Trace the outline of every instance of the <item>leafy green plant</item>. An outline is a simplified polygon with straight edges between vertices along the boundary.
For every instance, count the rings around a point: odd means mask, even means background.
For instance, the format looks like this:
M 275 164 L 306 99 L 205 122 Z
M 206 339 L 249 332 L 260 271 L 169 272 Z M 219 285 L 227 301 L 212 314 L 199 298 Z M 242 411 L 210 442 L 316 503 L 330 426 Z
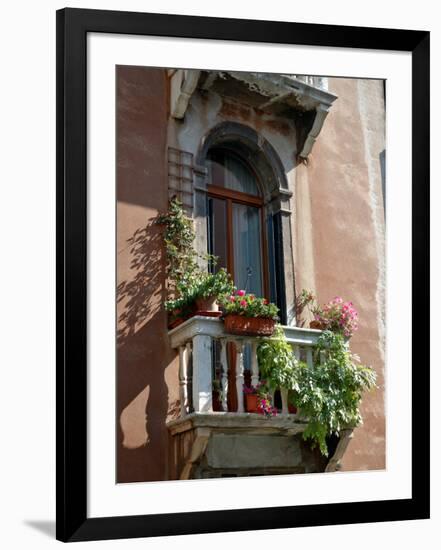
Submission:
M 261 339 L 257 346 L 257 354 L 259 369 L 262 377 L 266 379 L 269 386 L 273 389 L 284 388 L 290 390 L 298 390 L 297 371 L 297 360 L 294 355 L 290 344 L 287 342 L 283 328 L 278 324 L 275 329 L 274 335 L 270 338 Z
M 213 296 L 217 297 L 221 297 L 224 295 L 231 294 L 234 290 L 233 282 L 231 277 L 224 267 L 214 273 L 202 272 L 199 274 L 199 278 L 195 283 L 193 287 L 193 292 L 192 292 L 194 299 L 201 298 L 205 299 Z
M 376 375 L 373 370 L 360 364 L 357 356 L 351 353 L 342 334 L 329 331 L 324 331 L 318 340 L 314 358 L 314 368 L 309 368 L 304 362 L 298 362 L 295 366 L 297 387 L 292 397 L 292 404 L 296 406 L 301 417 L 307 418 L 308 425 L 303 433 L 303 439 L 312 441 L 312 448 L 318 446 L 322 454 L 328 455 L 326 439 L 331 434 L 338 435 L 343 428 L 359 426 L 362 422 L 359 407 L 363 392 L 375 387 Z
M 276 305 L 263 298 L 256 297 L 254 294 L 248 294 L 243 290 L 238 290 L 233 294 L 221 296 L 220 300 L 221 304 L 226 314 L 230 314 L 241 315 L 247 317 L 259 317 L 277 319 L 278 309 Z
M 192 220 L 186 215 L 181 203 L 178 199 L 174 198 L 169 203 L 168 211 L 157 218 L 157 223 L 165 227 L 163 236 L 166 252 L 166 273 L 169 285 L 169 295 L 177 297 L 186 296 L 186 290 L 195 280 L 198 269 L 197 259 L 198 255 L 193 246 L 195 238 L 195 233 Z
M 329 330 L 343 334 L 346 338 L 350 338 L 358 329 L 358 313 L 351 301 L 344 301 L 342 297 L 337 296 L 322 306 L 317 305 L 317 300 L 313 292 L 304 288 L 296 298 L 296 313 L 299 317 L 306 307 L 313 314 L 314 319 L 323 330 Z
M 178 316 L 187 316 L 191 310 L 194 302 L 197 298 L 208 298 L 212 296 L 216 297 L 225 294 L 231 294 L 234 290 L 232 279 L 225 269 L 220 269 L 215 273 L 210 273 L 201 269 L 198 264 L 199 259 L 209 262 L 213 267 L 218 259 L 210 254 L 199 254 L 194 248 L 195 233 L 192 220 L 186 215 L 180 201 L 174 197 L 169 203 L 168 211 L 157 218 L 157 223 L 165 227 L 163 237 L 166 250 L 166 271 L 168 282 L 168 294 L 169 298 L 165 303 L 166 310 L 170 312 L 179 311 Z

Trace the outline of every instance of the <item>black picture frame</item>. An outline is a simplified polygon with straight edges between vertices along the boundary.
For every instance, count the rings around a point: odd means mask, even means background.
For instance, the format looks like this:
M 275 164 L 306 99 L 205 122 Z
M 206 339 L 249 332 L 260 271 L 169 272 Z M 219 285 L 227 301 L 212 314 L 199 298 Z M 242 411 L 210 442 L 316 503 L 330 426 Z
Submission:
M 56 538 L 62 541 L 76 541 L 262 529 L 429 518 L 429 170 L 429 32 L 310 24 L 78 9 L 64 9 L 57 12 L 57 382 L 57 479 Z M 394 500 L 296 506 L 235 510 L 96 518 L 87 518 L 87 240 L 86 39 L 89 32 L 227 40 L 334 47 L 406 51 L 412 54 L 412 336 L 412 499 Z M 414 434 L 418 425 L 418 439 Z

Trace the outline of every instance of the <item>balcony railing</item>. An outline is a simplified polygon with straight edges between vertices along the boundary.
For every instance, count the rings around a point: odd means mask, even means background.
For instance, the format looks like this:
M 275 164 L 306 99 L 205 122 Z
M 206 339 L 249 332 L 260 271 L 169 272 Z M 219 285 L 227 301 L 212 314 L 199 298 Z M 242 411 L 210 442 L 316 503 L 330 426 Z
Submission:
M 289 74 L 285 76 L 303 82 L 312 87 L 327 91 L 328 86 L 327 85 L 327 78 L 320 76 L 297 75 Z
M 229 366 L 227 344 L 232 343 L 236 348 L 235 361 L 235 389 L 237 400 L 237 408 L 234 412 L 243 413 L 245 409 L 243 387 L 245 379 L 244 372 L 244 354 L 245 346 L 249 343 L 250 357 L 251 384 L 256 386 L 259 381 L 259 371 L 256 350 L 259 339 L 255 337 L 242 337 L 225 333 L 224 324 L 220 319 L 200 316 L 194 316 L 169 332 L 171 346 L 179 352 L 179 369 L 181 418 L 192 412 L 199 413 L 213 413 L 212 395 L 215 354 L 215 342 L 218 342 L 219 360 L 221 371 L 220 380 L 221 384 L 222 408 L 223 412 L 229 412 L 227 398 L 228 392 Z M 312 368 L 313 364 L 313 349 L 322 331 L 317 330 L 284 326 L 285 335 L 297 358 L 302 359 Z M 281 403 L 281 414 L 288 414 L 288 396 L 286 390 L 280 389 Z

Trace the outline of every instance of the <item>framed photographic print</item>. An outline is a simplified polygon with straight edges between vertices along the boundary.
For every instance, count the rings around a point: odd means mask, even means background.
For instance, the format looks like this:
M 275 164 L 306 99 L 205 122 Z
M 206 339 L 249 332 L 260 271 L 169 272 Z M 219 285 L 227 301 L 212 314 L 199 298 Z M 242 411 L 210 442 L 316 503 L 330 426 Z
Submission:
M 429 32 L 73 9 L 57 11 L 57 539 L 72 541 L 429 518 Z

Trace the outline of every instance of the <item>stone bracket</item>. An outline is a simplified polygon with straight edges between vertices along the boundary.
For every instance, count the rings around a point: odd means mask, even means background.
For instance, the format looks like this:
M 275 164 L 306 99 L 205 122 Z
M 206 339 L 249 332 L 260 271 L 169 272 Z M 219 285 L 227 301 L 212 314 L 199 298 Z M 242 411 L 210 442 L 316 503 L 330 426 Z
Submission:
M 208 428 L 196 428 L 196 436 L 192 446 L 187 460 L 181 472 L 180 477 L 181 480 L 191 479 L 192 473 L 194 468 L 198 465 L 206 450 L 209 438 L 211 434 L 211 430 Z
M 338 471 L 341 467 L 340 461 L 345 453 L 348 446 L 350 442 L 353 437 L 353 429 L 347 429 L 340 432 L 340 439 L 333 456 L 331 457 L 325 470 L 325 472 L 333 472 Z
M 176 70 L 171 77 L 171 117 L 178 119 L 183 119 L 192 95 L 196 89 L 199 79 L 201 71 L 195 70 Z

